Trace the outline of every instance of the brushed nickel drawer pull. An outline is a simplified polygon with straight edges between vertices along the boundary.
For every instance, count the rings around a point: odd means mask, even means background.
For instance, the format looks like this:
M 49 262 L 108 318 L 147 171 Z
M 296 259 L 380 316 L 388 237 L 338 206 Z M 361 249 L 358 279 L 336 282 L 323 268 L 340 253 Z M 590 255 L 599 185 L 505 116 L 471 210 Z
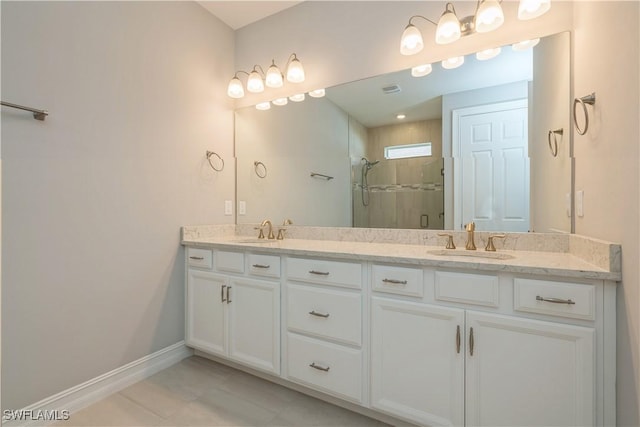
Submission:
M 226 285 L 222 285 L 221 290 L 221 302 L 225 303 L 224 302 L 226 301 L 225 296 L 225 291 Z
M 309 271 L 310 274 L 318 275 L 327 276 L 331 273 L 327 272 L 322 272 L 314 270 Z
M 458 354 L 460 353 L 461 345 L 461 334 L 460 327 L 461 326 L 457 325 L 456 340 L 456 349 Z
M 251 265 L 255 268 L 266 269 L 270 268 L 270 265 L 256 264 Z
M 327 318 L 331 315 L 328 313 L 325 314 L 319 313 L 314 310 L 313 310 L 309 312 L 310 315 L 318 317 Z
M 395 284 L 399 284 L 406 285 L 408 282 L 406 280 L 402 280 L 388 279 L 386 278 L 381 281 L 385 283 Z
M 330 368 L 329 366 L 325 367 L 320 366 L 315 364 L 315 362 L 312 362 L 309 366 L 313 368 L 322 371 L 327 372 L 331 369 Z
M 188 257 L 193 260 L 204 260 L 204 257 L 192 256 Z
M 572 305 L 576 304 L 575 302 L 570 299 L 566 299 L 552 298 L 545 298 L 540 296 L 536 296 L 536 300 L 539 301 L 554 303 L 559 304 L 565 304 Z
M 231 286 L 229 286 L 227 287 L 226 296 L 226 300 L 227 304 L 231 303 L 232 302 L 230 298 L 230 294 Z
M 470 330 L 470 336 L 469 340 L 470 348 L 470 356 L 473 356 L 474 348 L 474 340 L 473 327 L 471 327 Z

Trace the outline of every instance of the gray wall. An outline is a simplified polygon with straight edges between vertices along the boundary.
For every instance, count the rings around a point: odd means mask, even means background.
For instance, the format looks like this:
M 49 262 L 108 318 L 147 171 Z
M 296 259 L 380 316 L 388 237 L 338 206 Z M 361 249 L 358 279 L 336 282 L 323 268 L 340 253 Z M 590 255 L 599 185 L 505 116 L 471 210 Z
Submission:
M 224 199 L 233 200 L 234 191 L 232 105 L 225 96 L 228 79 L 233 75 L 233 31 L 194 2 L 12 2 L 2 1 L 2 100 L 48 109 L 51 114 L 44 123 L 33 120 L 29 114 L 2 108 L 2 289 L 2 408 L 16 410 L 184 339 L 183 263 L 179 237 L 180 225 L 203 223 L 233 223 L 233 217 L 223 216 Z M 222 174 L 211 170 L 205 160 L 205 150 L 216 150 L 227 162 Z

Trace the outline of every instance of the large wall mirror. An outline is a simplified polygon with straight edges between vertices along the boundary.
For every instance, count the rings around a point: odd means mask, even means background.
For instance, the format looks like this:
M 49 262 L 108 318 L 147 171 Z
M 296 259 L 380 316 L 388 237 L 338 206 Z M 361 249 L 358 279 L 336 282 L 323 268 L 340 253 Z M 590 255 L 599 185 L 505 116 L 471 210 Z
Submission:
M 248 107 L 236 111 L 236 136 L 238 223 L 256 223 L 268 218 L 277 223 L 289 217 L 297 225 L 347 227 L 422 229 L 461 229 L 468 221 L 474 221 L 478 230 L 507 231 L 572 232 L 572 159 L 570 123 L 570 36 L 568 32 L 543 38 L 533 49 L 517 51 L 506 45 L 494 59 L 482 60 L 467 54 L 461 67 L 447 70 L 438 62 L 426 76 L 414 77 L 410 69 L 327 88 L 325 97 L 313 97 L 264 110 Z

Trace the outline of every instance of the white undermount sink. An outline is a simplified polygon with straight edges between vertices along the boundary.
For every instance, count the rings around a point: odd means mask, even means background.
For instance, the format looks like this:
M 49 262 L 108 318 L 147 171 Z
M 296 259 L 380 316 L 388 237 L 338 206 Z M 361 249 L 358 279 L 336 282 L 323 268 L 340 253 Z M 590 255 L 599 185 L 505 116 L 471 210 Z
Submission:
M 461 257 L 502 260 L 512 259 L 515 257 L 509 254 L 497 252 L 480 251 L 462 250 L 440 249 L 442 250 L 434 250 L 428 251 L 429 254 L 434 255 L 440 256 Z

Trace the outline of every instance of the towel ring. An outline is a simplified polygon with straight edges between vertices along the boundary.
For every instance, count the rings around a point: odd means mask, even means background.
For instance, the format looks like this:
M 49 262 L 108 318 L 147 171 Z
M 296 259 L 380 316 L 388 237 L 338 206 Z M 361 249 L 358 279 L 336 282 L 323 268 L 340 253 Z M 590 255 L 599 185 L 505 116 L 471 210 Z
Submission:
M 224 160 L 217 153 L 210 151 L 206 151 L 206 157 L 212 169 L 216 171 L 221 172 L 224 168 Z M 219 169 L 215 167 L 211 160 L 211 156 L 216 156 L 222 164 L 220 168 Z
M 267 175 L 267 169 L 264 163 L 263 163 L 259 161 L 254 161 L 254 168 L 256 175 L 260 178 L 265 178 Z
M 574 124 L 577 130 L 580 135 L 585 135 L 588 129 L 589 125 L 589 116 L 586 104 L 594 105 L 596 101 L 596 96 L 594 92 L 589 95 L 584 96 L 580 98 L 575 98 L 573 106 Z M 582 107 L 585 119 L 585 124 L 584 129 L 580 129 L 580 127 L 577 121 L 576 112 L 576 108 L 579 103 Z
M 548 142 L 549 148 L 553 157 L 557 157 L 558 153 L 558 146 L 557 135 L 563 135 L 563 128 L 559 128 L 561 129 L 553 130 L 549 130 L 548 135 Z M 552 143 L 552 134 L 553 136 L 553 146 Z

